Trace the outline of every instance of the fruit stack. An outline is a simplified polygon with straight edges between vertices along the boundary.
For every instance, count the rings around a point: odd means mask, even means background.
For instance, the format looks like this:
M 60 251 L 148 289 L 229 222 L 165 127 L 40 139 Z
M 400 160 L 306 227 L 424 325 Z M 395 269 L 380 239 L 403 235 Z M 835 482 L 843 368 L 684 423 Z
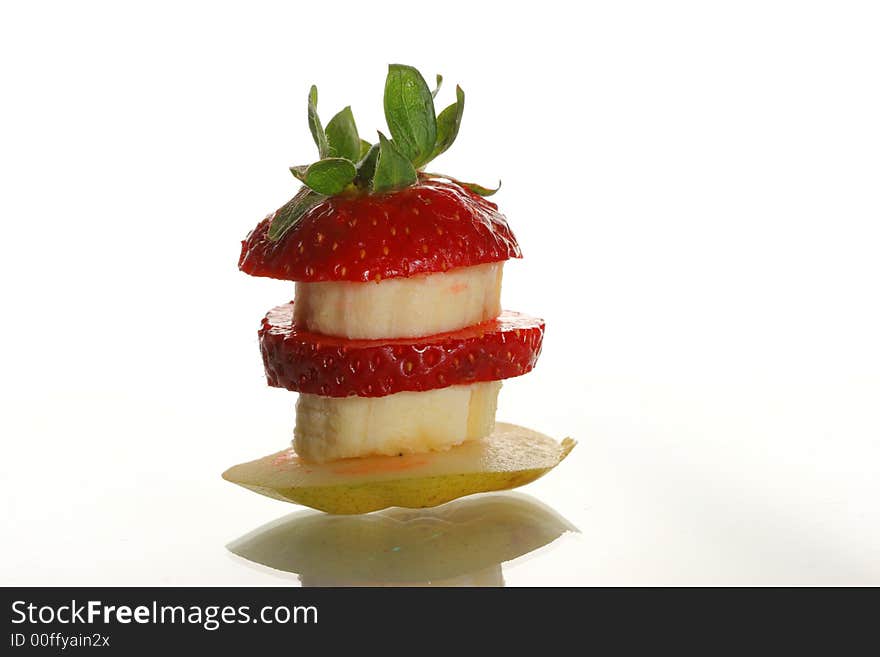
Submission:
M 350 108 L 342 110 L 323 128 L 317 113 L 317 90 L 309 94 L 309 123 L 322 160 L 290 170 L 305 185 L 291 201 L 258 224 L 243 243 L 238 267 L 247 274 L 295 281 L 294 301 L 270 310 L 258 333 L 268 384 L 298 392 L 293 447 L 244 477 L 240 466 L 226 473 L 226 477 L 261 492 L 337 512 L 356 512 L 390 505 L 427 506 L 471 492 L 510 487 L 535 478 L 557 463 L 572 448 L 523 429 L 519 440 L 525 463 L 540 467 L 511 469 L 509 448 L 494 465 L 486 459 L 502 435 L 515 442 L 516 428 L 505 425 L 496 431 L 495 411 L 502 380 L 531 371 L 541 350 L 544 321 L 500 308 L 503 262 L 522 256 L 516 240 L 498 206 L 484 198 L 495 191 L 422 170 L 423 165 L 447 149 L 457 135 L 465 98 L 459 87 L 456 102 L 435 117 L 432 93 L 420 74 L 411 67 L 392 65 L 385 84 L 385 112 L 392 139 L 380 134 L 375 146 L 359 139 Z M 356 503 L 327 502 L 329 488 L 347 483 L 333 478 L 341 463 L 352 469 L 367 479 L 354 482 Z M 465 487 L 418 496 L 419 479 L 464 475 Z M 318 480 L 302 486 L 301 475 L 318 471 Z M 408 496 L 400 493 L 400 479 L 407 479 Z M 292 475 L 298 485 L 281 486 Z

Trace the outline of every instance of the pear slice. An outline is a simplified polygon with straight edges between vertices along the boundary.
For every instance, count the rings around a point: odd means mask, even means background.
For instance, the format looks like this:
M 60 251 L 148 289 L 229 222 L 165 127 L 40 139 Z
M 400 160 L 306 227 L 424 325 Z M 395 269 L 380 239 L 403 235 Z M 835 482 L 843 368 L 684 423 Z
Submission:
M 361 514 L 393 506 L 413 508 L 433 507 L 463 496 L 483 492 L 510 489 L 532 482 L 560 463 L 577 443 L 569 438 L 560 443 L 538 432 L 507 423 L 496 423 L 494 432 L 485 438 L 469 441 L 445 451 L 393 456 L 380 456 L 343 459 L 321 464 L 305 462 L 291 448 L 250 462 L 237 465 L 222 473 L 225 479 L 267 496 L 304 505 L 332 514 Z

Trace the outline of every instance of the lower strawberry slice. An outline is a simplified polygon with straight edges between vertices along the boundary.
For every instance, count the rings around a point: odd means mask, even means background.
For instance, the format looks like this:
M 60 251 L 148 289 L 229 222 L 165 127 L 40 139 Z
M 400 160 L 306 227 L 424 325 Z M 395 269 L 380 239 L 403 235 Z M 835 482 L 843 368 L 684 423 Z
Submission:
M 273 308 L 263 320 L 259 333 L 261 351 L 269 385 L 299 392 L 335 397 L 359 396 L 379 397 L 405 391 L 424 391 L 455 385 L 509 378 L 525 374 L 533 368 L 540 353 L 544 330 L 544 320 L 505 310 L 497 319 L 453 332 L 418 338 L 404 338 L 384 340 L 351 340 L 314 333 L 299 328 L 293 324 L 293 303 Z

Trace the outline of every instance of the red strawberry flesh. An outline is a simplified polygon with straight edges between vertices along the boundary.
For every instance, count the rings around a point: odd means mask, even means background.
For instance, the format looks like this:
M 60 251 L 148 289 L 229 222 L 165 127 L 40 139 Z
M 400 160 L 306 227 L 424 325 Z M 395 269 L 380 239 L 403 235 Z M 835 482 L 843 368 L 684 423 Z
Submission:
M 350 340 L 301 330 L 293 324 L 293 303 L 273 308 L 263 320 L 259 333 L 260 346 L 269 385 L 299 392 L 335 397 L 359 396 L 379 397 L 405 391 L 423 391 L 455 385 L 498 380 L 522 375 L 533 369 L 541 350 L 544 328 L 543 320 L 505 310 L 497 319 L 452 332 L 425 337 L 382 340 Z
M 276 241 L 267 238 L 272 215 L 265 217 L 242 243 L 239 268 L 250 275 L 306 282 L 331 281 L 351 281 L 364 282 L 438 272 L 456 268 L 522 257 L 519 246 L 504 217 L 493 203 L 451 182 L 428 180 L 394 193 L 331 196 L 307 212 L 298 224 Z

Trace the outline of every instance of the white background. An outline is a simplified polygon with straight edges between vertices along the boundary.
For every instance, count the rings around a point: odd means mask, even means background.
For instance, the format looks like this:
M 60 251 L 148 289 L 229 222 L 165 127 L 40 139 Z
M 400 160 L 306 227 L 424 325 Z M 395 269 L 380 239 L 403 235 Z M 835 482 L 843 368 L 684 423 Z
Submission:
M 244 276 L 236 268 L 240 239 L 297 189 L 286 168 L 316 157 L 305 119 L 307 87 L 317 82 L 324 119 L 351 103 L 362 135 L 384 127 L 380 98 L 387 63 L 400 61 L 447 77 L 437 105 L 450 103 L 455 82 L 468 93 L 459 141 L 435 168 L 487 184 L 503 179 L 497 199 L 523 246 L 525 258 L 506 267 L 504 305 L 547 319 L 545 350 L 536 372 L 504 386 L 498 417 L 580 442 L 568 461 L 526 491 L 573 522 L 581 532 L 505 568 L 507 584 L 880 584 L 880 21 L 872 2 L 543 2 L 538 3 L 48 3 L 4 3 L 0 15 L 0 215 L 2 223 L 2 459 L 2 584 L 290 584 L 296 579 L 246 565 L 225 551 L 226 542 L 296 508 L 249 493 L 219 479 L 225 467 L 284 447 L 292 429 L 293 394 L 265 387 L 255 336 L 265 309 L 292 296 L 292 284 Z

